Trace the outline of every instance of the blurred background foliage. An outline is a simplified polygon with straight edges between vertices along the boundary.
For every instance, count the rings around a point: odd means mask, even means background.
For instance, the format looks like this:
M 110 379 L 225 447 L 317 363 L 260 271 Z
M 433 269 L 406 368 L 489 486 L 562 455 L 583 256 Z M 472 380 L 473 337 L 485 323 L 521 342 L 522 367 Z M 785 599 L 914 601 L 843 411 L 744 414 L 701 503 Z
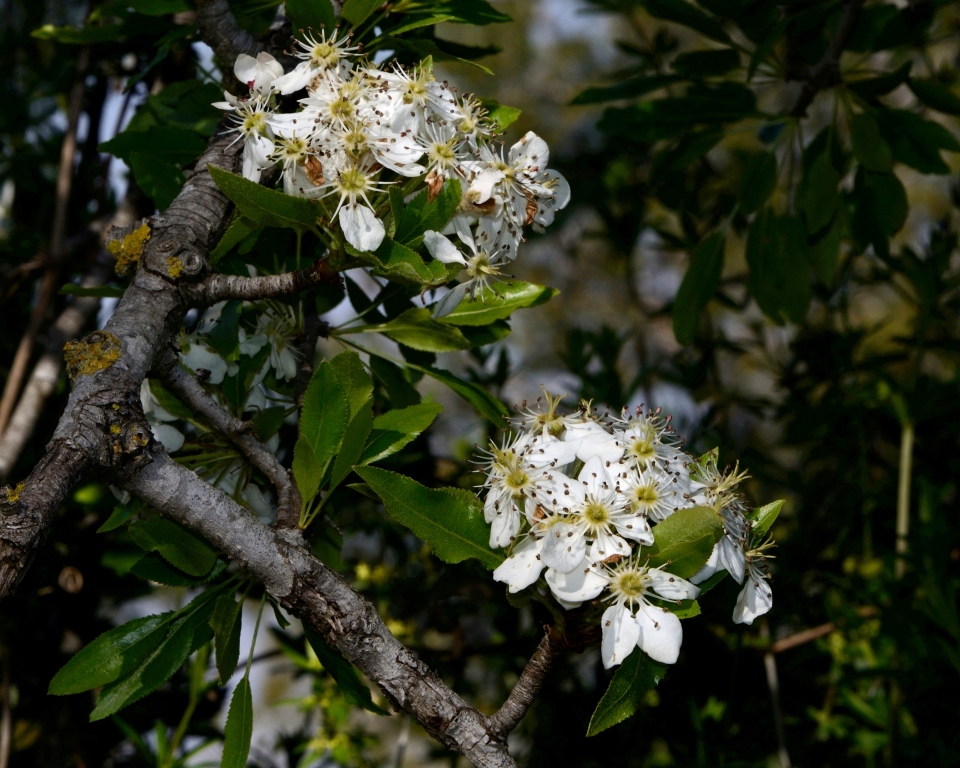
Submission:
M 536 398 L 540 385 L 614 408 L 644 402 L 672 413 L 693 454 L 719 444 L 722 461 L 750 468 L 749 501 L 789 500 L 773 531 L 777 541 L 773 612 L 750 628 L 730 624 L 735 587 L 686 624 L 682 657 L 633 718 L 589 740 L 583 733 L 608 679 L 595 648 L 566 657 L 513 739 L 523 765 L 733 766 L 960 765 L 960 612 L 960 542 L 956 478 L 960 467 L 960 260 L 957 249 L 960 10 L 957 3 L 725 0 L 518 0 L 494 4 L 514 22 L 481 27 L 440 25 L 435 33 L 451 56 L 476 57 L 497 76 L 462 63 L 444 63 L 444 74 L 461 88 L 524 109 L 506 138 L 534 129 L 546 138 L 575 198 L 553 230 L 528 242 L 516 266 L 517 278 L 560 288 L 559 298 L 515 317 L 512 336 L 483 351 L 442 360 L 512 404 Z M 153 0 L 95 6 L 64 0 L 44 4 L 7 0 L 0 11 L 3 108 L 0 112 L 0 296 L 7 322 L 0 358 L 7 367 L 27 327 L 42 275 L 69 90 L 78 77 L 86 85 L 68 230 L 69 258 L 55 266 L 61 283 L 85 273 L 97 251 L 96 231 L 123 195 L 141 216 L 164 194 L 139 175 L 127 186 L 123 162 L 96 151 L 148 97 L 156 119 L 204 138 L 214 128 L 194 92 L 216 91 L 210 83 L 212 61 L 196 42 L 188 2 Z M 121 532 L 95 533 L 116 504 L 108 489 L 93 484 L 78 490 L 16 595 L 4 602 L 0 624 L 3 717 L 10 719 L 10 766 L 199 765 L 216 752 L 164 754 L 163 743 L 188 711 L 185 745 L 200 747 L 222 727 L 224 691 L 204 677 L 200 660 L 119 718 L 89 725 L 89 697 L 48 698 L 45 686 L 70 654 L 115 622 L 184 602 L 177 589 L 155 589 L 127 573 L 136 549 Z M 327 507 L 336 525 L 317 535 L 316 550 L 376 603 L 394 632 L 481 709 L 497 707 L 550 620 L 529 607 L 517 610 L 477 564 L 443 565 L 373 504 L 345 491 Z M 251 763 L 260 766 L 457 764 L 400 716 L 385 720 L 351 710 L 295 628 L 274 627 L 259 643 L 253 680 L 259 715 Z M 417 387 L 447 405 L 437 427 L 392 461 L 425 484 L 475 485 L 472 446 L 491 435 L 475 413 L 424 381 Z M 24 474 L 41 454 L 67 394 L 63 380 L 12 476 Z M 264 30 L 276 3 L 240 0 L 233 7 L 249 29 Z M 62 28 L 91 16 L 98 25 L 72 38 Z M 79 45 L 89 44 L 90 62 L 78 76 Z

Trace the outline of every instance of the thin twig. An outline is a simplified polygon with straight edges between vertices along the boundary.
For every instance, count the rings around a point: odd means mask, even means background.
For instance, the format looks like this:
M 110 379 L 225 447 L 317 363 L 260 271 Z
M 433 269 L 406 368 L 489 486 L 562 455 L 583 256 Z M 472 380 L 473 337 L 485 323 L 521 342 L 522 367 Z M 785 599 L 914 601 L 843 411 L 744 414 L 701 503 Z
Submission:
M 770 646 L 769 652 L 778 654 L 828 635 L 836 629 L 836 625 L 832 621 L 800 632 L 777 641 Z M 857 614 L 864 619 L 877 615 L 879 611 L 875 606 L 866 606 L 857 610 Z
M 499 711 L 489 718 L 490 730 L 494 733 L 505 735 L 512 731 L 520 722 L 538 695 L 548 672 L 559 657 L 562 646 L 552 635 L 552 631 L 548 630 L 530 659 L 513 689 Z
M 34 344 L 50 304 L 56 294 L 60 264 L 64 256 L 66 236 L 68 207 L 74 174 L 74 159 L 77 148 L 77 132 L 85 88 L 85 79 L 90 57 L 90 46 L 85 46 L 80 49 L 76 66 L 76 71 L 69 97 L 68 127 L 63 140 L 55 191 L 55 203 L 48 258 L 50 264 L 44 274 L 36 303 L 31 314 L 27 329 L 17 349 L 0 401 L 0 436 L 5 431 L 15 404 L 32 352 Z
M 789 114 L 794 117 L 804 117 L 809 107 L 817 93 L 840 82 L 840 58 L 857 25 L 863 0 L 846 0 L 839 23 L 828 48 L 819 62 L 811 68 L 799 96 Z
M 906 556 L 909 547 L 910 507 L 910 493 L 912 469 L 913 444 L 915 435 L 913 422 L 905 421 L 902 425 L 897 500 L 896 533 L 895 550 L 896 554 L 895 571 L 895 578 L 899 580 L 904 575 L 906 568 Z
M 781 768 L 791 768 L 791 761 L 787 750 L 780 701 L 779 683 L 775 655 L 769 649 L 764 655 L 764 664 L 773 712 L 774 722 L 778 745 L 778 754 Z M 768 625 L 765 621 L 762 625 L 761 634 L 768 637 L 769 633 Z
M 264 474 L 276 488 L 278 496 L 277 526 L 281 528 L 296 528 L 299 519 L 301 504 L 301 497 L 289 471 L 281 465 L 275 455 L 250 433 L 252 423 L 241 421 L 233 416 L 207 393 L 196 378 L 187 373 L 180 364 L 177 356 L 172 350 L 155 369 L 162 381 L 196 413 L 202 417 L 231 442 L 244 454 L 253 466 Z
M 215 274 L 198 284 L 185 287 L 188 303 L 195 306 L 207 306 L 221 301 L 232 300 L 252 301 L 290 296 L 327 282 L 340 281 L 339 274 L 329 268 L 326 261 L 322 260 L 307 268 L 281 274 L 253 277 L 246 277 L 222 274 Z

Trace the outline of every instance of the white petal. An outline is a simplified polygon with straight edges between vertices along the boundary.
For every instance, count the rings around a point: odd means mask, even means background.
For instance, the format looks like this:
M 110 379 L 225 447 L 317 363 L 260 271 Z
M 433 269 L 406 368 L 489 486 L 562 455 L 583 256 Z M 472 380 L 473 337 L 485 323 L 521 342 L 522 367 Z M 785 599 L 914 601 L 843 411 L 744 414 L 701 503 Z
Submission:
M 568 523 L 556 523 L 548 531 L 543 541 L 542 559 L 546 565 L 561 572 L 570 572 L 584 559 L 586 547 L 583 530 Z
M 469 289 L 469 283 L 463 283 L 457 285 L 452 289 L 438 302 L 434 306 L 432 317 L 436 319 L 449 315 L 453 312 L 465 297 Z
M 596 456 L 601 459 L 602 463 L 618 461 L 623 455 L 623 448 L 618 439 L 609 433 L 600 425 L 594 422 L 585 422 L 580 424 L 569 425 L 564 436 L 564 441 L 576 444 L 577 458 L 585 462 Z
M 491 198 L 495 185 L 504 178 L 503 172 L 495 169 L 486 169 L 478 174 L 475 178 L 465 194 L 466 198 L 471 202 L 475 204 L 482 204 Z
M 718 570 L 724 570 L 719 564 L 719 544 L 714 547 L 709 558 L 706 563 L 689 581 L 694 584 L 700 584 L 712 577 Z
M 558 467 L 562 467 L 573 462 L 576 458 L 576 445 L 564 441 L 547 434 L 537 436 L 531 443 L 527 456 L 528 461 L 535 466 L 541 466 L 552 465 Z
M 464 256 L 448 238 L 438 232 L 431 230 L 427 230 L 424 234 L 423 238 L 424 244 L 433 258 L 443 263 L 456 263 L 466 265 L 466 260 Z
M 290 72 L 277 78 L 272 85 L 276 89 L 282 94 L 286 95 L 305 88 L 311 81 L 313 74 L 313 70 L 308 61 L 304 61 Z
M 661 596 L 669 600 L 682 600 L 695 599 L 700 593 L 699 588 L 686 580 L 660 570 L 651 570 L 648 574 L 652 588 Z
M 511 147 L 509 154 L 509 159 L 512 164 L 522 160 L 522 165 L 526 166 L 537 167 L 545 170 L 549 160 L 549 148 L 545 140 L 532 131 L 528 131 L 518 142 Z
M 578 566 L 568 573 L 562 573 L 549 567 L 546 574 L 546 581 L 555 597 L 564 601 L 578 603 L 593 599 L 599 595 L 607 585 L 608 581 L 605 577 L 595 571 L 587 559 L 583 559 Z
M 188 368 L 195 372 L 203 369 L 211 372 L 207 382 L 213 384 L 221 384 L 227 372 L 227 363 L 215 352 L 199 342 L 192 342 L 187 353 L 181 353 L 180 359 Z
M 624 556 L 630 554 L 630 548 L 626 541 L 621 537 L 605 531 L 601 531 L 597 536 L 590 546 L 588 552 L 588 559 L 593 563 L 598 563 L 608 558 L 613 555 L 619 555 Z
M 616 522 L 616 528 L 621 535 L 629 539 L 645 545 L 653 545 L 654 539 L 649 522 L 643 515 L 637 515 L 632 517 L 618 519 Z
M 246 54 L 240 54 L 235 62 L 234 73 L 237 78 L 241 83 L 248 84 L 253 82 L 256 78 L 258 70 L 258 63 L 256 58 Z
M 744 579 L 745 571 L 745 559 L 743 548 L 733 539 L 729 535 L 724 535 L 718 545 L 719 562 L 731 575 L 738 583 L 742 584 Z
M 650 605 L 642 605 L 637 614 L 637 622 L 640 628 L 640 638 L 638 643 L 642 650 L 653 659 L 662 663 L 671 664 L 676 662 L 682 642 L 682 629 L 680 620 L 672 613 Z
M 602 635 L 601 653 L 604 667 L 608 669 L 622 663 L 631 652 L 637 647 L 641 632 L 640 625 L 625 606 L 613 605 L 606 609 L 601 619 Z
M 733 614 L 733 622 L 738 623 L 752 624 L 755 619 L 771 610 L 773 602 L 772 595 L 772 589 L 766 579 L 753 578 L 752 574 L 739 594 Z
M 168 453 L 172 453 L 180 449 L 184 443 L 185 439 L 184 435 L 178 430 L 169 424 L 151 424 L 150 428 L 156 440 L 162 444 Z
M 517 545 L 512 554 L 499 566 L 493 571 L 493 580 L 509 584 L 509 591 L 515 593 L 529 586 L 537 581 L 544 566 L 540 556 L 541 542 L 531 537 L 527 537 Z
M 375 251 L 381 244 L 385 235 L 385 229 L 382 222 L 375 215 L 371 209 L 363 205 L 357 204 L 353 205 L 345 204 L 340 208 L 339 221 L 346 240 L 355 248 L 361 251 Z
M 520 527 L 520 512 L 514 508 L 512 504 L 504 504 L 499 509 L 492 522 L 489 543 L 491 548 L 506 547 L 511 543 L 518 532 Z

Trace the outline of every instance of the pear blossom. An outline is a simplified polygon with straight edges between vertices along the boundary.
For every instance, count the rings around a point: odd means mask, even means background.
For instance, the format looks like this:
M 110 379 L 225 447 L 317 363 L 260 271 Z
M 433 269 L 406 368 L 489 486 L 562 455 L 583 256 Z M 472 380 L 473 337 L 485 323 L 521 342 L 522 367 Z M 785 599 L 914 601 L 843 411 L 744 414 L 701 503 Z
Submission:
M 458 285 L 443 297 L 434 308 L 433 317 L 439 318 L 452 313 L 466 296 L 475 301 L 478 294 L 503 277 L 500 267 L 503 262 L 498 258 L 499 254 L 490 255 L 487 251 L 478 247 L 473 237 L 467 236 L 466 245 L 473 254 L 467 258 L 449 239 L 439 232 L 429 230 L 424 233 L 424 243 L 428 251 L 436 260 L 446 264 L 460 264 L 464 267 L 469 279 Z
M 601 656 L 605 669 L 618 665 L 637 647 L 654 660 L 667 664 L 675 663 L 679 655 L 683 635 L 680 619 L 666 609 L 650 602 L 652 596 L 674 601 L 697 598 L 700 590 L 695 585 L 660 568 L 652 568 L 632 560 L 627 560 L 606 569 L 604 576 L 611 595 L 607 598 L 612 604 L 605 610 L 601 620 L 602 635 Z
M 348 56 L 359 49 L 349 46 L 349 36 L 338 40 L 338 30 L 335 29 L 328 39 L 325 32 L 321 31 L 319 39 L 311 32 L 305 33 L 304 39 L 296 41 L 300 49 L 295 55 L 303 61 L 290 72 L 279 77 L 274 82 L 274 86 L 280 94 L 288 95 L 306 87 L 317 75 L 330 71 L 340 72 L 343 68 L 349 68 Z

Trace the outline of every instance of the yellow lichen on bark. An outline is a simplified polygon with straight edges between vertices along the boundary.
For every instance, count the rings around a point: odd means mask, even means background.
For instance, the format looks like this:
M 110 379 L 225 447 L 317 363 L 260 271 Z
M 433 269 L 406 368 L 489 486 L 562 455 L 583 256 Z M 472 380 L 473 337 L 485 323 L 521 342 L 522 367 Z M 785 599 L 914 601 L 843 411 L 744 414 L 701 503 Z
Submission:
M 119 339 L 111 333 L 101 331 L 97 331 L 80 340 L 67 342 L 64 348 L 64 357 L 70 378 L 75 380 L 81 376 L 88 375 L 109 367 L 117 361 L 121 354 L 121 345 Z
M 166 259 L 167 268 L 167 272 L 170 277 L 175 279 L 181 276 L 184 270 L 184 265 L 182 260 L 177 256 L 171 256 Z
M 150 237 L 150 229 L 147 223 L 143 223 L 142 225 L 121 239 L 110 239 L 107 244 L 107 249 L 116 258 L 115 270 L 118 275 L 125 276 L 135 271 L 145 245 Z
M 6 500 L 8 503 L 13 504 L 17 502 L 20 498 L 25 486 L 25 482 L 21 482 L 14 487 L 7 486 L 3 489 L 5 494 Z

